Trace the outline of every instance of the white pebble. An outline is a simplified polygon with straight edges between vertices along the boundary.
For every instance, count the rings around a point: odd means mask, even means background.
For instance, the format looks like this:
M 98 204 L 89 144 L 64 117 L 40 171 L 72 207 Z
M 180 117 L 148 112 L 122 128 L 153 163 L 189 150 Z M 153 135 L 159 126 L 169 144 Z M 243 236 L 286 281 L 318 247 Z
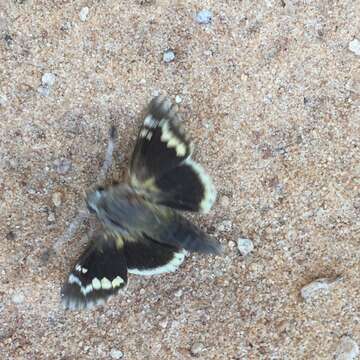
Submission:
M 181 96 L 177 95 L 175 98 L 175 102 L 178 104 L 182 102 L 182 100 Z
M 23 294 L 21 293 L 16 293 L 18 294 L 14 294 L 12 297 L 12 301 L 16 304 L 19 304 L 23 302 L 25 298 Z
M 146 292 L 147 291 L 143 288 L 141 288 L 139 292 L 140 295 L 144 295 Z
M 321 293 L 328 293 L 332 285 L 341 279 L 341 277 L 337 277 L 335 278 L 321 278 L 314 281 L 305 286 L 301 289 L 301 294 L 302 298 L 306 301 Z
M 234 241 L 230 240 L 228 243 L 229 248 L 232 249 L 234 248 L 236 244 L 235 243 Z
M 212 11 L 208 10 L 201 10 L 201 11 L 197 13 L 196 17 L 196 21 L 200 24 L 207 24 L 211 23 L 213 16 L 213 15 Z
M 174 60 L 175 58 L 175 53 L 171 50 L 166 50 L 163 55 L 163 61 L 167 63 L 168 63 Z
M 167 327 L 168 322 L 165 318 L 165 320 L 159 322 L 159 326 L 164 329 Z
M 121 359 L 123 356 L 123 352 L 119 350 L 115 349 L 112 349 L 110 353 L 111 358 L 114 359 Z
M 335 359 L 338 360 L 352 360 L 356 358 L 359 354 L 359 348 L 357 344 L 353 339 L 348 336 L 343 336 L 345 337 L 342 337 L 336 351 Z
M 57 207 L 59 207 L 61 205 L 62 201 L 62 194 L 59 192 L 55 192 L 52 196 L 52 200 L 54 205 Z
M 47 218 L 50 223 L 54 223 L 56 219 L 55 216 L 55 215 L 52 211 L 48 216 L 48 218 Z
M 84 22 L 87 20 L 89 12 L 89 8 L 87 7 L 83 7 L 80 12 L 79 15 L 80 20 Z
M 38 93 L 42 96 L 46 97 L 49 96 L 50 92 L 50 88 L 46 86 L 40 86 L 38 89 Z
M 5 106 L 6 102 L 7 102 L 7 98 L 6 95 L 1 95 L 0 93 L 0 106 Z
M 179 298 L 180 297 L 181 297 L 183 293 L 182 289 L 177 290 L 174 294 L 174 296 Z
M 45 73 L 42 75 L 41 82 L 44 88 L 45 87 L 49 87 L 53 86 L 56 80 L 56 76 L 52 73 Z
M 357 39 L 352 40 L 349 44 L 349 50 L 356 54 L 358 56 L 360 56 L 360 41 Z
M 199 342 L 195 342 L 191 347 L 191 349 L 190 350 L 192 355 L 197 355 L 202 352 L 204 351 L 204 346 L 203 344 Z
M 251 253 L 254 249 L 254 245 L 253 242 L 249 239 L 243 238 L 239 238 L 237 241 L 237 246 L 239 251 L 242 256 L 246 256 Z

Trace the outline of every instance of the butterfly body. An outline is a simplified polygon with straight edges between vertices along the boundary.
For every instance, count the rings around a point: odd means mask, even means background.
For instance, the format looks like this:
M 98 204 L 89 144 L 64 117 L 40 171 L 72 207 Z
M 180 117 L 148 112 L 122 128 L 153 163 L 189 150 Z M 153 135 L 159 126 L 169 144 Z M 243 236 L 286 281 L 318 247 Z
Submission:
M 179 210 L 208 212 L 215 201 L 216 192 L 211 180 L 200 165 L 191 159 L 192 147 L 181 127 L 179 116 L 167 98 L 159 97 L 152 100 L 140 131 L 131 161 L 129 172 L 129 183 L 114 185 L 89 192 L 86 199 L 89 210 L 93 212 L 101 225 L 101 230 L 93 235 L 87 250 L 78 260 L 62 290 L 62 299 L 66 308 L 74 309 L 87 308 L 104 303 L 108 297 L 117 293 L 119 289 L 126 285 L 128 273 L 140 275 L 152 275 L 175 271 L 182 263 L 187 252 L 196 252 L 212 254 L 220 254 L 220 246 L 218 242 L 210 238 L 200 229 L 180 214 Z

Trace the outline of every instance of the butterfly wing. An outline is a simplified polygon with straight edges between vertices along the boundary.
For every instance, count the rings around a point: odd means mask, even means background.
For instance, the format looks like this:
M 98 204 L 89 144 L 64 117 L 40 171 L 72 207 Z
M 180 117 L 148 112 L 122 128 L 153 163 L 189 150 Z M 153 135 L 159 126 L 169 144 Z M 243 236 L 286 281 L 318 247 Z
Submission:
M 158 96 L 150 102 L 145 118 L 139 132 L 137 140 L 130 165 L 130 170 L 131 184 L 135 186 L 146 183 L 149 179 L 158 177 L 167 171 L 175 167 L 181 162 L 190 156 L 191 152 L 191 146 L 180 126 L 180 117 L 176 112 L 169 99 L 165 97 Z
M 99 232 L 94 235 L 88 247 L 78 260 L 70 273 L 66 282 L 61 291 L 62 303 L 66 309 L 74 310 L 87 308 L 91 308 L 98 305 L 104 304 L 109 297 L 116 294 L 119 290 L 125 286 L 127 282 L 127 267 L 124 252 L 124 243 L 120 235 L 114 235 L 107 232 Z
M 137 275 L 155 275 L 170 272 L 175 272 L 184 260 L 186 251 L 178 247 L 160 243 L 151 238 L 145 234 L 140 235 L 137 236 L 125 242 L 124 250 L 128 266 L 128 272 Z
M 158 204 L 165 205 L 180 210 L 197 211 L 205 213 L 210 210 L 216 198 L 216 191 L 211 179 L 200 165 L 191 159 L 192 145 L 182 129 L 180 118 L 168 98 L 159 96 L 152 100 L 139 133 L 130 166 L 130 181 L 131 185 L 150 200 Z

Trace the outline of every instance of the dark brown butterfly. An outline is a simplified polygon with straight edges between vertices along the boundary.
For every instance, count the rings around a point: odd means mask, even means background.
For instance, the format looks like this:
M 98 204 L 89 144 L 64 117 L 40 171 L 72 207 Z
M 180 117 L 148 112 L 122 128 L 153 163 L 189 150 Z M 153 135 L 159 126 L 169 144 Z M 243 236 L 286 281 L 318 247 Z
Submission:
M 61 292 L 62 302 L 66 308 L 73 309 L 89 308 L 104 303 L 109 296 L 117 293 L 127 282 L 128 273 L 143 275 L 151 275 L 174 271 L 181 265 L 188 250 L 202 253 L 219 254 L 221 250 L 220 244 L 211 238 L 180 214 L 179 210 L 207 213 L 211 208 L 216 198 L 216 191 L 210 178 L 199 164 L 192 160 L 192 147 L 181 126 L 181 121 L 178 114 L 168 98 L 160 96 L 152 99 L 140 130 L 129 168 L 129 182 L 98 189 L 89 193 L 86 200 L 89 210 L 94 213 L 101 224 L 101 229 L 93 235 L 86 251 L 78 260 Z

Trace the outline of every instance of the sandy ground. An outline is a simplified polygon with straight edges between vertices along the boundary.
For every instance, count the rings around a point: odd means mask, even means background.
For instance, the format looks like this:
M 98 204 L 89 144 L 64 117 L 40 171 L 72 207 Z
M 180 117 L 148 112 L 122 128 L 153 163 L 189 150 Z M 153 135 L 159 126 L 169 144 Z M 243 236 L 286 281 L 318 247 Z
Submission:
M 356 39 L 360 39 L 360 5 L 358 1 L 303 1 L 277 0 L 255 1 L 226 0 L 220 1 L 99 1 L 1 0 L 0 5 L 0 212 L 1 251 L 0 256 L 0 359 L 126 359 L 132 360 L 173 359 L 328 359 L 353 359 L 360 340 L 360 252 L 359 248 L 360 182 L 360 52 Z M 152 278 L 131 276 L 129 286 L 103 308 L 87 312 L 64 312 L 59 303 L 60 287 L 84 244 L 87 225 L 82 226 L 57 258 L 45 263 L 42 255 L 64 231 L 77 212 L 85 190 L 94 182 L 102 163 L 110 124 L 116 124 L 119 132 L 119 148 L 112 176 L 123 177 L 141 120 L 138 114 L 157 92 L 181 97 L 180 109 L 197 146 L 196 157 L 214 178 L 219 194 L 214 210 L 208 216 L 196 217 L 195 221 L 224 245 L 224 257 L 190 256 L 179 272 Z M 302 287 L 319 278 L 336 278 L 342 278 L 304 300 L 300 292 Z M 243 257 L 236 246 L 239 238 L 251 239 L 255 249 Z M 213 18 L 210 24 L 198 24 L 195 14 L 202 9 L 212 10 Z M 162 55 L 169 49 L 176 55 L 172 62 L 165 63 Z M 345 340 L 352 353 L 341 357 L 339 348 Z

